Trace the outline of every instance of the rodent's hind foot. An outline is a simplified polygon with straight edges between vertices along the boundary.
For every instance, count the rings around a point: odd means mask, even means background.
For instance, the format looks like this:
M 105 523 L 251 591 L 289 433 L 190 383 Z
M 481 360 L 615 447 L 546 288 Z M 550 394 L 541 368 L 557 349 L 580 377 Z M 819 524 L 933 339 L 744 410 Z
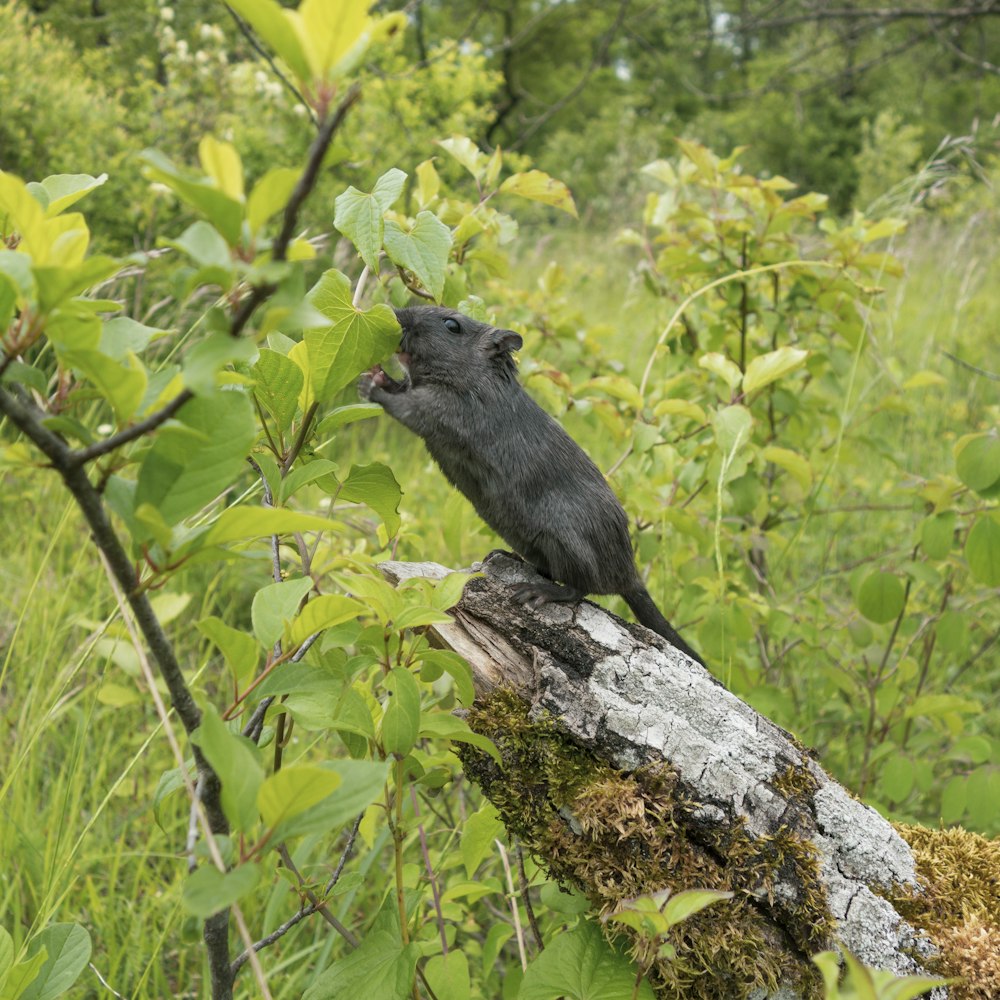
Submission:
M 550 582 L 533 582 L 516 584 L 512 586 L 514 600 L 532 610 L 536 610 L 547 603 L 572 603 L 585 596 L 573 587 Z

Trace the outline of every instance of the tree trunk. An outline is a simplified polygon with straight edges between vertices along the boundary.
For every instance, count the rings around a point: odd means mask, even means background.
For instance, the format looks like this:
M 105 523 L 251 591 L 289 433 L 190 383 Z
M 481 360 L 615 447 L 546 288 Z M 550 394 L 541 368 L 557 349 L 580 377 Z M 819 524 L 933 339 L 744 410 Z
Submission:
M 913 851 L 893 825 L 834 781 L 801 743 L 726 690 L 710 673 L 643 627 L 625 622 L 589 602 L 529 610 L 511 600 L 508 585 L 537 577 L 527 565 L 503 553 L 493 553 L 482 566 L 484 575 L 470 580 L 451 623 L 433 628 L 430 641 L 461 653 L 472 666 L 477 696 L 469 724 L 495 741 L 505 762 L 502 771 L 484 753 L 462 749 L 466 770 L 498 808 L 507 827 L 557 879 L 584 891 L 604 913 L 626 898 L 663 889 L 716 888 L 735 891 L 733 901 L 711 907 L 679 926 L 677 959 L 657 962 L 651 975 L 659 996 L 718 998 L 820 995 L 819 981 L 808 956 L 840 943 L 866 965 L 909 974 L 941 971 L 937 943 L 906 920 L 902 912 L 920 912 L 924 893 Z M 440 577 L 451 571 L 438 565 L 391 562 L 381 568 L 394 583 L 412 576 Z

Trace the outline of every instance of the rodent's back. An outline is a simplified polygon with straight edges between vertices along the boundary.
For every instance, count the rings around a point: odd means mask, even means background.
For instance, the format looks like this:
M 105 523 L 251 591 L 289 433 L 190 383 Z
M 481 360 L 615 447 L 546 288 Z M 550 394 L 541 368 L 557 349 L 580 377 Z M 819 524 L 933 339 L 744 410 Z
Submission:
M 559 424 L 535 403 L 518 382 L 498 380 L 488 386 L 481 383 L 463 389 L 439 386 L 441 421 L 425 438 L 429 451 L 450 481 L 470 499 L 480 516 L 519 553 L 549 576 L 587 593 L 626 593 L 638 583 L 625 513 L 598 468 Z

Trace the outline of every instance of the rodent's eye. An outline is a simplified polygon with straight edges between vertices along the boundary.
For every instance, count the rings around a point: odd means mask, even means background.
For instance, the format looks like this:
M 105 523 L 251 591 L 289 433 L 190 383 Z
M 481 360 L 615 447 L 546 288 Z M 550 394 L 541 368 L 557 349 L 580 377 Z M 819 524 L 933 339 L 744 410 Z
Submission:
M 450 317 L 443 320 L 443 324 L 448 331 L 454 334 L 457 334 L 461 333 L 461 327 L 459 322 L 455 319 Z

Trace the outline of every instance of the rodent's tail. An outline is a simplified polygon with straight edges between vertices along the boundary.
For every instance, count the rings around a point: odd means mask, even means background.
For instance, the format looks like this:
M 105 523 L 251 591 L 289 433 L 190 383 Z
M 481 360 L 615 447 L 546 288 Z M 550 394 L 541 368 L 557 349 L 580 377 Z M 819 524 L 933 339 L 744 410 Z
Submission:
M 636 590 L 622 595 L 636 617 L 641 624 L 660 635 L 676 648 L 704 666 L 704 661 L 684 640 L 664 617 L 655 604 L 647 590 L 641 586 Z

